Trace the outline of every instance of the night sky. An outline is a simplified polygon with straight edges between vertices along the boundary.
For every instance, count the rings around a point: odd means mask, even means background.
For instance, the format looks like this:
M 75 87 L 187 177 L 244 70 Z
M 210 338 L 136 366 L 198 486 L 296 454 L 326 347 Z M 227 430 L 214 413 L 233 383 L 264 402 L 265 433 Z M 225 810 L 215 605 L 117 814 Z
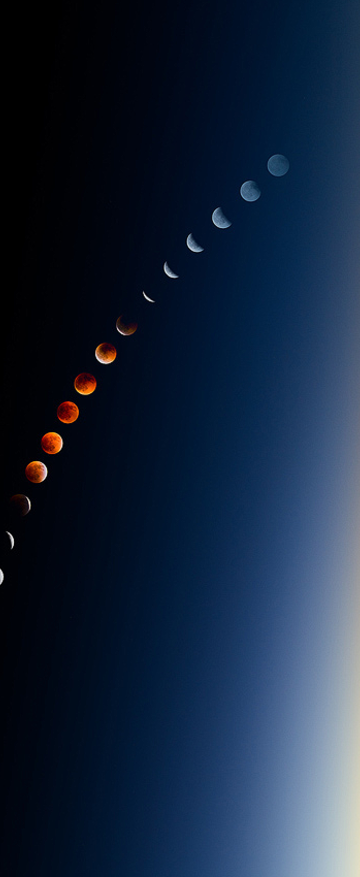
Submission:
M 360 375 L 360 169 L 360 8 L 357 0 L 260 1 L 128 4 L 89 1 L 8 8 L 4 33 L 8 56 L 4 89 L 4 263 L 1 379 L 2 529 L 13 532 L 16 546 L 9 552 L 2 534 L 0 606 L 2 710 L 2 853 L 5 877 L 119 877 L 359 877 L 360 764 L 355 745 L 360 727 L 359 673 Z M 65 446 L 57 456 L 44 455 L 39 440 L 49 429 L 61 433 Z M 37 458 L 48 465 L 48 476 L 41 485 L 27 482 L 24 466 Z M 76 401 L 81 412 L 75 424 L 60 424 L 55 412 L 63 400 Z M 31 513 L 14 522 L 8 500 L 16 492 L 31 498 Z M 87 398 L 76 393 L 73 380 L 82 371 L 96 375 L 97 389 Z M 267 171 L 267 160 L 276 152 L 289 158 L 289 173 L 277 179 Z M 102 341 L 116 345 L 116 362 L 105 366 L 96 361 L 93 350 Z M 122 337 L 114 324 L 124 311 L 139 324 L 135 335 Z M 240 198 L 240 185 L 248 179 L 257 181 L 262 195 L 252 204 Z M 210 215 L 220 205 L 232 225 L 216 229 Z M 185 245 L 190 231 L 205 250 L 195 255 Z M 166 259 L 179 278 L 168 279 L 161 268 Z

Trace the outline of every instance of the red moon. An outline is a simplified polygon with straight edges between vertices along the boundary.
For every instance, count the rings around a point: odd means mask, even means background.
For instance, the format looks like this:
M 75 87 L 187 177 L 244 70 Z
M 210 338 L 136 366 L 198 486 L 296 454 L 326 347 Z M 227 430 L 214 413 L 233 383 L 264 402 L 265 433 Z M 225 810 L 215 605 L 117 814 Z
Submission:
M 49 432 L 42 436 L 41 442 L 41 446 L 44 451 L 49 454 L 55 454 L 59 452 L 63 446 L 63 439 L 58 433 L 54 432 Z
M 74 382 L 74 386 L 78 393 L 82 395 L 88 395 L 94 392 L 96 388 L 97 384 L 96 378 L 92 375 L 88 373 L 81 373 L 76 377 Z
M 136 331 L 138 327 L 138 323 L 131 318 L 126 314 L 121 314 L 118 318 L 116 322 L 116 328 L 120 334 L 125 335 L 131 335 Z
M 57 412 L 57 416 L 60 421 L 64 423 L 72 423 L 76 421 L 79 415 L 79 410 L 78 406 L 74 403 L 69 401 L 65 401 L 58 406 Z
M 40 461 L 32 461 L 26 466 L 25 470 L 26 478 L 33 483 L 39 483 L 43 482 L 46 478 L 48 473 L 47 467 Z
M 15 514 L 20 516 L 24 516 L 30 512 L 31 506 L 31 501 L 26 495 L 22 494 L 14 494 L 10 499 L 10 508 Z
M 108 364 L 114 361 L 117 355 L 116 348 L 112 344 L 104 342 L 98 345 L 95 350 L 95 356 L 98 361 L 104 364 Z

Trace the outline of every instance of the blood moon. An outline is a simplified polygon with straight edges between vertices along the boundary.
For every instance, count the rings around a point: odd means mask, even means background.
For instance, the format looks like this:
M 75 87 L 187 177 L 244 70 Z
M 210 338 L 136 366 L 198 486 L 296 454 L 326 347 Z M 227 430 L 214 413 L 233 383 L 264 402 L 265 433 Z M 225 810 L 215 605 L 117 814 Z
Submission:
M 52 455 L 58 453 L 62 449 L 63 445 L 63 440 L 61 436 L 56 432 L 49 432 L 44 434 L 41 440 L 41 446 L 43 450 L 47 453 Z
M 76 391 L 82 395 L 88 395 L 94 392 L 96 388 L 97 384 L 96 378 L 91 374 L 85 372 L 80 374 L 75 378 L 74 385 Z
M 41 483 L 46 479 L 48 472 L 47 468 L 43 462 L 39 461 L 32 461 L 26 466 L 25 470 L 25 474 L 28 480 L 33 483 Z
M 70 401 L 65 401 L 59 405 L 57 409 L 57 416 L 60 421 L 64 423 L 72 423 L 76 421 L 79 415 L 79 410 L 78 406 L 74 403 Z
M 108 364 L 114 361 L 117 355 L 116 348 L 112 344 L 104 342 L 98 345 L 95 350 L 95 356 L 97 360 L 103 364 Z
M 123 335 L 131 335 L 136 331 L 138 327 L 138 323 L 132 318 L 126 314 L 121 314 L 118 318 L 116 322 L 116 328 L 119 333 Z

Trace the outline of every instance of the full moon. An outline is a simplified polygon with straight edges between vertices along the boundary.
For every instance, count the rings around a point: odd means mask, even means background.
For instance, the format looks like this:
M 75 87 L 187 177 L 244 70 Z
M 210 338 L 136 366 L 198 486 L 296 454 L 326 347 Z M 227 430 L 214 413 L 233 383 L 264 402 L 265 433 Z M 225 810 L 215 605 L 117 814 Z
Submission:
M 49 432 L 42 436 L 41 442 L 41 446 L 44 451 L 49 454 L 55 454 L 59 452 L 63 446 L 63 439 L 58 433 L 54 432 Z
M 103 364 L 107 364 L 112 363 L 115 359 L 117 355 L 116 348 L 112 344 L 104 342 L 98 345 L 95 350 L 95 356 L 98 361 Z
M 95 391 L 97 384 L 96 378 L 92 374 L 88 373 L 81 373 L 75 378 L 74 385 L 77 392 L 82 395 L 87 395 L 91 394 Z
M 116 322 L 116 328 L 118 332 L 122 335 L 126 336 L 135 333 L 138 327 L 138 323 L 132 318 L 126 314 L 121 314 L 118 318 Z
M 289 162 L 285 155 L 279 154 L 273 154 L 269 159 L 267 163 L 267 168 L 270 173 L 274 176 L 279 177 L 284 175 L 288 172 L 289 168 Z
M 78 406 L 74 403 L 70 401 L 65 401 L 59 405 L 57 409 L 57 416 L 60 421 L 64 423 L 72 423 L 76 421 L 79 415 L 79 410 Z
M 257 201 L 261 194 L 260 188 L 256 182 L 252 180 L 248 180 L 243 183 L 240 189 L 240 193 L 243 199 L 249 202 Z
M 47 467 L 40 461 L 32 461 L 26 466 L 25 471 L 26 476 L 29 481 L 33 483 L 39 483 L 43 482 L 46 478 L 48 473 Z
M 13 513 L 18 516 L 24 516 L 28 514 L 31 508 L 31 501 L 26 495 L 22 494 L 14 494 L 10 499 L 10 508 Z

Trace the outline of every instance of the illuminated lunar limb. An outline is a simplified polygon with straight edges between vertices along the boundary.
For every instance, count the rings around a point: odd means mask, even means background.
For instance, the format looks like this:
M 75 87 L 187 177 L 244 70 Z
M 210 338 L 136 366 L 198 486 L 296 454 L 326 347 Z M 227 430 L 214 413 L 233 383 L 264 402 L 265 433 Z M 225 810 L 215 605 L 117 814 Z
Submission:
M 23 494 L 15 494 L 11 496 L 9 504 L 10 511 L 14 516 L 19 517 L 23 517 L 28 514 L 31 508 L 31 503 L 30 498 Z
M 77 392 L 82 395 L 90 395 L 95 391 L 97 384 L 96 378 L 92 374 L 83 372 L 79 374 L 75 379 L 74 386 Z
M 218 207 L 213 211 L 212 216 L 212 221 L 214 225 L 218 228 L 223 229 L 228 228 L 232 225 L 231 221 L 227 218 L 220 207 Z
M 191 233 L 187 236 L 186 241 L 186 243 L 189 250 L 194 253 L 200 253 L 204 251 L 203 247 L 197 243 L 192 233 Z
M 135 333 L 138 327 L 138 323 L 132 317 L 127 314 L 121 314 L 118 318 L 116 322 L 116 328 L 119 333 L 124 336 L 131 335 Z
M 25 470 L 25 474 L 28 480 L 32 483 L 36 484 L 41 483 L 46 479 L 48 472 L 46 465 L 40 461 L 32 461 L 26 466 Z
M 261 194 L 261 190 L 256 182 L 252 180 L 247 180 L 241 185 L 240 190 L 241 197 L 246 201 L 253 202 L 259 199 Z
M 178 279 L 179 275 L 176 274 L 169 266 L 167 261 L 165 261 L 163 265 L 163 268 L 164 272 L 169 278 L 174 279 Z
M 103 364 L 108 364 L 112 363 L 115 359 L 117 355 L 116 348 L 111 343 L 103 342 L 96 347 L 95 352 L 95 356 L 98 361 Z

